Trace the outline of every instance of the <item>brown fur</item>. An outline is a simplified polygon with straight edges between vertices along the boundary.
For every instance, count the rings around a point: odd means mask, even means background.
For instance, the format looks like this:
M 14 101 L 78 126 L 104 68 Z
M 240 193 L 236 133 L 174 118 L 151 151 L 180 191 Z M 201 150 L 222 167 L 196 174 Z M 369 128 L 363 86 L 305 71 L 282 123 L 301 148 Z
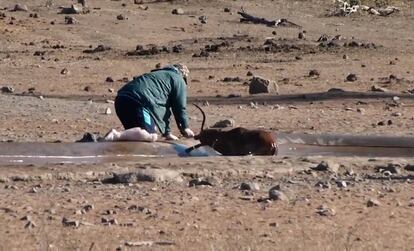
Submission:
M 228 131 L 223 131 L 216 129 L 203 129 L 206 117 L 202 109 L 198 106 L 194 104 L 203 114 L 203 120 L 200 133 L 193 138 L 200 140 L 200 144 L 189 148 L 185 151 L 188 153 L 201 146 L 206 145 L 211 147 L 220 153 L 227 156 L 254 155 L 276 155 L 278 150 L 276 142 L 271 133 L 263 130 L 251 130 L 240 127 L 238 127 Z

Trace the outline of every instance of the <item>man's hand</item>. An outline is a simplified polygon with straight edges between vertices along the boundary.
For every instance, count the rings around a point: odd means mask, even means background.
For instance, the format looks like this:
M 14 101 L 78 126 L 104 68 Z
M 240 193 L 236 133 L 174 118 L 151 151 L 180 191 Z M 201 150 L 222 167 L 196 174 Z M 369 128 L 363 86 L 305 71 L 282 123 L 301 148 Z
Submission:
M 176 140 L 180 139 L 176 136 L 170 133 L 169 133 L 165 135 L 165 138 L 168 140 Z
M 183 136 L 187 138 L 193 138 L 194 136 L 194 132 L 189 128 L 185 128 L 182 132 Z

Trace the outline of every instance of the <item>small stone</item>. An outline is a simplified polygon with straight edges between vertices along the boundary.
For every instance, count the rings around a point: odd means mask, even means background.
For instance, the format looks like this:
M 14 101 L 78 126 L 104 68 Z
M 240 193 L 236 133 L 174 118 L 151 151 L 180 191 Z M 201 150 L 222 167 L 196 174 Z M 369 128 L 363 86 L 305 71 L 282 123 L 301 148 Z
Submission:
M 253 73 L 250 71 L 248 71 L 246 75 L 249 76 L 253 76 Z
M 243 182 L 242 184 L 241 182 L 239 189 L 243 191 L 245 190 L 250 191 L 259 191 L 260 189 L 260 187 L 258 183 L 254 182 Z
M 74 18 L 76 17 L 69 16 L 65 16 L 65 24 L 74 24 L 78 23 L 77 19 Z
M 337 180 L 339 181 L 336 181 L 337 186 L 341 188 L 346 188 L 347 186 L 347 182 L 342 180 Z
M 142 0 L 134 0 L 134 4 L 135 4 L 139 5 L 144 3 L 144 1 Z
M 213 186 L 213 184 L 209 181 L 205 179 L 199 178 L 191 180 L 189 182 L 189 187 L 202 186 L 200 185 L 207 186 Z
M 79 14 L 83 11 L 83 7 L 80 5 L 76 4 L 72 4 L 71 7 L 68 7 L 62 8 L 61 13 L 64 14 Z
M 317 187 L 323 188 L 326 189 L 330 189 L 331 187 L 331 185 L 329 181 L 319 181 L 314 185 Z
M 136 241 L 138 242 L 127 241 L 126 243 L 125 241 L 125 246 L 132 247 L 136 247 L 147 246 L 149 247 L 153 245 L 155 243 L 152 241 Z
M 298 39 L 305 39 L 305 33 L 301 32 L 299 32 L 298 35 Z
M 89 86 L 85 86 L 87 87 L 84 87 L 84 91 L 89 92 L 93 89 Z
M 83 210 L 86 212 L 88 212 L 94 209 L 94 206 L 91 204 L 87 204 L 89 205 L 85 205 L 82 209 Z
M 346 81 L 351 82 L 353 82 L 357 80 L 357 78 L 356 74 L 351 74 L 353 73 L 349 74 L 346 78 Z
M 250 94 L 269 93 L 273 93 L 278 94 L 279 92 L 279 88 L 276 82 L 271 80 L 266 79 L 258 76 L 254 76 L 250 81 L 249 86 L 249 92 Z
M 405 170 L 408 171 L 413 171 L 414 173 L 414 164 L 408 164 L 405 166 Z
M 371 91 L 378 92 L 389 92 L 389 90 L 385 88 L 377 86 L 378 85 L 374 85 L 371 87 Z
M 322 205 L 318 207 L 316 212 L 320 215 L 323 216 L 334 216 L 336 213 L 334 209 L 330 208 L 329 207 L 325 205 Z
M 319 71 L 317 70 L 311 70 L 308 75 L 310 77 L 319 77 L 320 75 Z
M 225 7 L 224 10 L 224 12 L 228 13 L 231 12 L 231 9 L 227 7 Z
M 80 223 L 79 221 L 75 220 L 71 220 L 64 217 L 62 220 L 62 222 L 63 226 L 68 227 L 79 227 Z
M 83 7 L 87 7 L 88 5 L 87 4 L 87 0 L 78 0 L 78 3 L 82 5 Z
M 331 161 L 321 161 L 317 166 L 312 168 L 312 170 L 319 171 L 329 171 L 335 173 L 337 173 L 339 169 L 339 164 L 335 163 Z
M 178 9 L 173 9 L 172 12 L 172 14 L 177 15 L 183 15 L 184 14 L 184 10 L 180 8 L 176 8 Z
M 107 115 L 111 115 L 112 113 L 111 109 L 108 107 L 107 109 L 106 107 L 105 114 Z
M 202 24 L 206 24 L 207 22 L 207 17 L 205 16 L 201 16 L 200 15 L 199 20 Z
M 411 199 L 408 204 L 409 207 L 414 207 L 414 199 Z
M 222 120 L 215 123 L 212 127 L 215 128 L 223 128 L 234 127 L 235 123 L 236 122 L 232 119 L 224 119 L 226 120 Z
M 30 221 L 27 222 L 25 226 L 25 228 L 35 228 L 37 226 L 34 222 L 30 220 Z
M 4 86 L 1 88 L 1 92 L 3 93 L 7 93 L 10 94 L 14 92 L 15 91 L 13 87 L 9 86 Z
M 117 20 L 126 20 L 127 19 L 125 15 L 121 14 L 119 15 L 117 15 Z
M 29 215 L 27 215 L 21 218 L 20 219 L 20 220 L 25 221 L 32 221 L 32 217 Z
M 28 7 L 26 5 L 22 4 L 19 4 L 19 3 L 15 5 L 13 9 L 13 11 L 22 11 L 26 12 L 28 11 Z
M 269 190 L 269 197 L 271 200 L 275 200 L 288 201 L 288 197 L 281 191 L 275 190 L 270 189 L 272 190 Z
M 69 70 L 67 68 L 63 68 L 65 69 L 62 69 L 60 73 L 63 75 L 65 75 L 69 73 Z
M 345 60 L 349 59 L 348 55 L 344 54 L 343 57 L 344 61 Z
M 381 205 L 381 203 L 377 200 L 372 198 L 370 199 L 369 199 L 367 203 L 367 207 L 376 207 Z
M 269 193 L 269 199 L 274 200 L 288 201 L 289 200 L 287 196 L 280 190 L 280 185 L 277 185 L 270 188 Z
M 111 77 L 107 77 L 105 81 L 108 82 L 112 82 L 110 83 L 114 82 L 114 79 Z

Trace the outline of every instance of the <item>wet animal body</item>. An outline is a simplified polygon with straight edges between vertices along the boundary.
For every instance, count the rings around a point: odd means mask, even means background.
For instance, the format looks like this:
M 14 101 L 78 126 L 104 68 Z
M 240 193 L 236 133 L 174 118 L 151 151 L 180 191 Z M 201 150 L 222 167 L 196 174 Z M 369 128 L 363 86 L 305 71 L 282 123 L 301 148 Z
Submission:
M 209 146 L 223 155 L 230 156 L 255 155 L 277 155 L 278 148 L 275 140 L 271 133 L 263 130 L 251 130 L 240 127 L 238 127 L 228 131 L 224 131 L 217 129 L 204 129 L 204 126 L 206 118 L 204 111 L 198 106 L 194 104 L 201 112 L 203 116 L 203 120 L 200 133 L 193 138 L 200 141 L 201 143 L 185 150 L 188 153 L 197 148 L 203 146 Z

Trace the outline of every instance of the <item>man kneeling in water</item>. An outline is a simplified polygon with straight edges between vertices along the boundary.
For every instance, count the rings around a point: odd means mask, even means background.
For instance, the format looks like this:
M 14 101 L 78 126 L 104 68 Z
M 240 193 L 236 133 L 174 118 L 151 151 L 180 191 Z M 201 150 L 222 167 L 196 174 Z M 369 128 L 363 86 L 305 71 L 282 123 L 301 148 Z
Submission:
M 180 64 L 174 64 L 161 69 L 157 69 L 136 78 L 122 87 L 118 92 L 115 101 L 115 106 L 116 114 L 126 130 L 122 131 L 112 130 L 106 134 L 105 141 L 144 141 L 153 142 L 158 139 L 157 128 L 167 140 L 178 140 L 178 137 L 171 133 L 170 124 L 171 110 L 175 118 L 178 127 L 183 136 L 189 138 L 194 137 L 194 133 L 189 127 L 187 109 L 186 111 L 187 95 L 186 87 L 189 74 L 187 66 Z

